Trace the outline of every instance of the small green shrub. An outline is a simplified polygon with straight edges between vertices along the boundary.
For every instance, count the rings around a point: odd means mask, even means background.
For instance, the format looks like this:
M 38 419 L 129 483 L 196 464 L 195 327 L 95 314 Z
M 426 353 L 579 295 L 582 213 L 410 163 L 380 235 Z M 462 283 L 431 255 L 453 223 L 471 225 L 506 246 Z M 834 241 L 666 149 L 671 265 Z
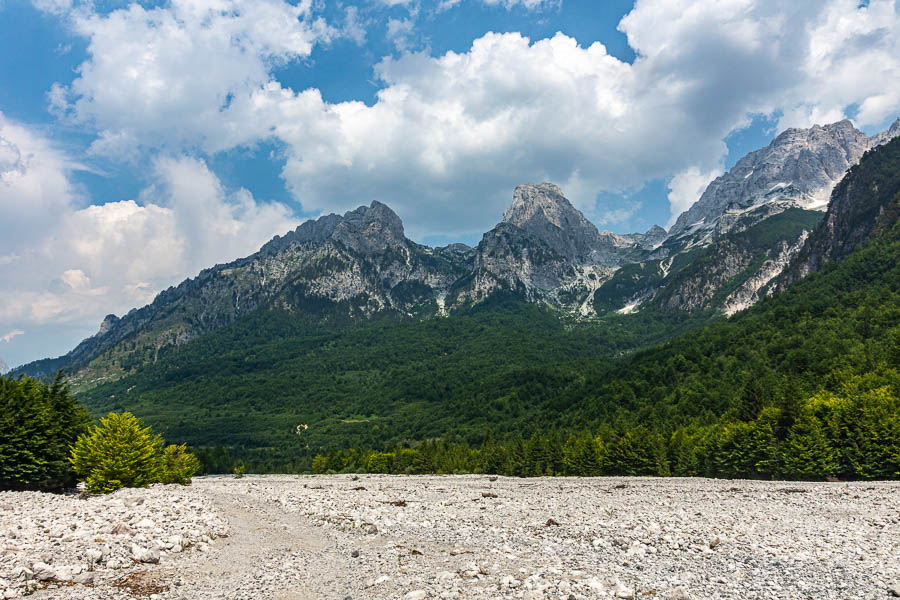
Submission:
M 188 451 L 186 445 L 169 445 L 163 450 L 162 459 L 162 474 L 160 483 L 173 484 L 190 485 L 192 476 L 200 470 L 200 463 L 196 456 Z
M 78 477 L 86 482 L 88 491 L 92 493 L 107 493 L 123 487 L 145 487 L 151 483 L 160 481 L 162 474 L 161 436 L 153 435 L 149 427 L 144 427 L 140 421 L 129 412 L 120 414 L 111 413 L 89 432 L 79 437 L 72 449 L 71 462 Z
M 111 413 L 87 433 L 80 436 L 72 447 L 70 461 L 77 476 L 85 481 L 90 493 L 108 493 L 123 487 L 145 487 L 152 483 L 170 483 L 189 484 L 191 476 L 199 469 L 199 461 L 184 445 L 163 447 L 162 437 L 154 434 L 129 412 L 119 414 Z

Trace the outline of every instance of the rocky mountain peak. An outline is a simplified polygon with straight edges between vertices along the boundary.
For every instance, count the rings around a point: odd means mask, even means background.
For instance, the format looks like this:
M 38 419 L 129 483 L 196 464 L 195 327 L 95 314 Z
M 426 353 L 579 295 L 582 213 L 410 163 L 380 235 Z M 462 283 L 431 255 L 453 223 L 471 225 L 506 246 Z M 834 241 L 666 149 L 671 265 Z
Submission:
M 886 131 L 876 134 L 870 138 L 870 146 L 875 147 L 888 142 L 894 138 L 900 136 L 900 119 L 898 117 Z
M 570 221 L 584 219 L 583 215 L 572 206 L 559 187 L 553 184 L 544 182 L 539 184 L 523 184 L 516 187 L 513 194 L 513 202 L 504 212 L 503 221 L 526 229 L 529 222 L 536 218 L 543 219 L 561 229 L 566 229 Z
M 549 183 L 519 185 L 515 188 L 512 203 L 504 212 L 503 222 L 518 227 L 545 243 L 559 255 L 571 261 L 582 263 L 593 262 L 593 256 L 604 243 L 598 230 L 584 215 L 571 204 L 558 186 Z
M 679 217 L 669 233 L 673 236 L 703 230 L 724 234 L 740 220 L 746 225 L 748 212 L 757 211 L 761 219 L 791 207 L 819 210 L 825 210 L 832 189 L 852 165 L 856 165 L 866 151 L 900 134 L 900 120 L 888 130 L 871 137 L 855 128 L 848 119 L 834 123 L 806 128 L 790 128 L 781 133 L 766 147 L 750 153 L 738 161 L 731 170 L 711 182 L 698 201 Z
M 101 336 L 105 334 L 121 320 L 114 314 L 107 314 L 104 318 L 96 335 L 97 337 Z
M 330 214 L 306 221 L 284 236 L 276 236 L 261 248 L 260 255 L 276 255 L 292 244 L 322 244 L 329 240 L 339 241 L 347 247 L 362 251 L 371 251 L 375 249 L 402 244 L 405 240 L 403 224 L 398 215 L 386 205 L 374 200 L 369 206 L 361 206 L 342 215 Z
M 648 248 L 654 248 L 664 241 L 668 235 L 665 229 L 658 225 L 654 224 L 647 232 L 640 236 L 639 243 L 642 246 Z
M 336 226 L 331 238 L 342 243 L 347 247 L 363 252 L 370 252 L 389 247 L 395 247 L 405 243 L 404 229 L 401 219 L 386 205 L 377 201 L 372 201 L 369 207 L 362 206 L 345 214 L 340 222 Z
M 889 129 L 888 134 L 892 140 L 893 136 L 894 137 L 900 136 L 900 118 L 897 118 L 893 123 Z

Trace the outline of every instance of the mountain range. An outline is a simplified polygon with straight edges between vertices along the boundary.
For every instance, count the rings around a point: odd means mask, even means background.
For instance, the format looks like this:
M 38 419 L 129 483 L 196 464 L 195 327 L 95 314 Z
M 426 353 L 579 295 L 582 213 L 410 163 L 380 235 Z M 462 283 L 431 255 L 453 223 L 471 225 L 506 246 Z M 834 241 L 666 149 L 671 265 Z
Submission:
M 96 414 L 130 410 L 169 439 L 196 446 L 208 469 L 228 471 L 238 458 L 255 471 L 309 471 L 314 457 L 327 455 L 326 470 L 369 469 L 364 449 L 393 449 L 406 456 L 426 440 L 445 439 L 457 445 L 427 446 L 442 454 L 440 472 L 489 468 L 519 475 L 510 465 L 539 464 L 540 448 L 562 444 L 570 435 L 596 437 L 613 459 L 606 472 L 624 474 L 673 474 L 737 477 L 896 477 L 900 471 L 900 423 L 900 177 L 900 138 L 866 152 L 834 190 L 827 212 L 820 214 L 798 253 L 770 284 L 754 305 L 725 319 L 721 309 L 670 309 L 672 285 L 696 280 L 732 258 L 711 251 L 765 248 L 809 214 L 795 207 L 701 248 L 688 249 L 679 256 L 689 264 L 636 311 L 606 310 L 588 318 L 533 295 L 524 284 L 496 290 L 476 301 L 447 302 L 455 290 L 475 290 L 476 275 L 451 282 L 443 307 L 425 302 L 421 316 L 404 313 L 389 281 L 374 289 L 396 308 L 340 300 L 312 302 L 307 294 L 290 295 L 298 283 L 285 283 L 257 308 L 189 341 L 135 353 L 137 335 L 109 347 L 80 372 L 78 396 Z M 388 268 L 414 274 L 426 258 L 443 252 L 402 245 L 410 259 L 371 259 L 344 270 L 313 271 L 291 282 L 331 281 L 340 290 L 364 269 Z M 362 218 L 378 205 L 334 220 L 304 252 L 330 259 L 352 255 L 332 239 L 346 226 L 401 243 L 395 232 Z M 518 268 L 519 262 L 490 263 L 484 245 L 456 251 L 471 273 Z M 508 466 L 466 466 L 453 456 L 472 456 L 465 444 L 495 450 L 499 441 Z M 259 269 L 297 243 L 281 237 L 271 253 L 247 262 Z M 531 236 L 518 226 L 503 222 L 485 237 Z M 615 273 L 641 273 L 639 263 L 622 265 Z M 581 252 L 575 244 L 553 252 L 545 242 L 544 253 Z M 175 307 L 168 318 L 185 320 Z M 533 472 L 559 472 L 554 465 Z
M 364 323 L 375 315 L 414 320 L 448 315 L 498 294 L 509 294 L 554 308 L 565 318 L 587 320 L 648 309 L 693 314 L 714 311 L 731 315 L 776 289 L 775 281 L 803 248 L 822 215 L 833 185 L 868 151 L 900 134 L 900 118 L 886 131 L 868 138 L 848 121 L 784 131 L 765 148 L 746 155 L 727 173 L 713 181 L 700 198 L 667 232 L 657 225 L 642 234 L 621 235 L 599 230 L 566 199 L 561 189 L 550 183 L 518 185 L 500 223 L 484 235 L 475 249 L 460 243 L 432 249 L 405 238 L 402 221 L 388 206 L 376 201 L 340 216 L 332 214 L 305 222 L 289 233 L 274 238 L 251 256 L 204 270 L 198 275 L 160 293 L 152 303 L 120 317 L 107 315 L 96 334 L 62 357 L 38 361 L 19 367 L 16 371 L 44 377 L 65 368 L 80 389 L 121 376 L 156 360 L 162 351 L 185 344 L 263 308 L 282 309 L 319 324 Z M 828 255 L 807 251 L 807 264 L 779 282 L 781 287 L 817 268 Z

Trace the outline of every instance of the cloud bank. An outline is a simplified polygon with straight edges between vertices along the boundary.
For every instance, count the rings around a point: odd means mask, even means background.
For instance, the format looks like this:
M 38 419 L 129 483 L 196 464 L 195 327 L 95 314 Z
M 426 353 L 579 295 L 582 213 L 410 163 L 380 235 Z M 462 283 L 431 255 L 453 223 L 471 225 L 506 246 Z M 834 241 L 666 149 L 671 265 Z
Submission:
M 139 198 L 91 205 L 80 198 L 70 180 L 71 169 L 79 168 L 36 132 L 8 120 L 0 112 L 0 195 L 3 199 L 4 219 L 16 226 L 5 228 L 0 240 L 0 279 L 8 283 L 0 289 L 0 331 L 10 331 L 0 339 L 13 344 L 22 341 L 16 336 L 55 323 L 90 323 L 96 326 L 105 313 L 121 313 L 150 301 L 156 293 L 207 266 L 252 253 L 266 240 L 298 224 L 289 207 L 276 203 L 260 204 L 245 190 L 227 191 L 202 160 L 188 157 L 158 158 L 153 165 L 156 184 L 144 190 Z M 15 352 L 3 351 L 9 359 Z
M 287 145 L 283 180 L 307 212 L 344 210 L 375 198 L 389 203 L 401 213 L 413 235 L 472 233 L 493 224 L 516 183 L 546 179 L 560 183 L 580 207 L 591 212 L 597 193 L 637 189 L 650 179 L 672 178 L 672 216 L 691 203 L 683 182 L 720 169 L 727 134 L 746 125 L 752 115 L 775 115 L 781 128 L 838 120 L 856 106 L 855 121 L 862 126 L 880 123 L 900 111 L 900 19 L 895 1 L 875 0 L 864 6 L 845 0 L 781 3 L 746 0 L 706 1 L 640 0 L 619 25 L 638 57 L 633 64 L 619 61 L 598 42 L 584 48 L 565 34 L 534 41 L 515 33 L 482 35 L 465 53 L 408 53 L 379 62 L 374 72 L 382 86 L 372 107 L 359 102 L 327 103 L 317 89 L 291 90 L 272 77 L 273 65 L 307 57 L 316 43 L 325 43 L 335 31 L 313 16 L 308 2 L 295 6 L 276 0 L 250 3 L 236 0 L 202 3 L 175 0 L 170 7 L 147 10 L 136 5 L 104 15 L 76 11 L 72 18 L 78 32 L 90 40 L 88 59 L 71 85 L 54 89 L 56 106 L 77 122 L 93 124 L 99 133 L 92 150 L 121 157 L 142 148 L 213 153 L 274 138 Z M 402 47 L 400 20 L 393 31 Z M 545 3 L 524 1 L 526 9 Z M 510 8 L 515 2 L 494 1 Z

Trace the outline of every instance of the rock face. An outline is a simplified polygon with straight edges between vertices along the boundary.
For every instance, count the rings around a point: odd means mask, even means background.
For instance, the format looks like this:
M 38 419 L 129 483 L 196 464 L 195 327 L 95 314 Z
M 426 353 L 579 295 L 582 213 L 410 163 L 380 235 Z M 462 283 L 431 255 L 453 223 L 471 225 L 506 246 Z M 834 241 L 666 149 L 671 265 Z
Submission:
M 645 234 L 618 235 L 607 231 L 601 232 L 573 206 L 558 187 L 549 183 L 517 185 L 513 195 L 513 202 L 504 213 L 503 221 L 485 235 L 475 251 L 472 277 L 463 285 L 458 286 L 455 298 L 457 302 L 479 300 L 501 291 L 516 293 L 534 301 L 546 301 L 553 305 L 570 309 L 586 316 L 593 312 L 592 294 L 619 266 L 645 259 L 665 236 L 665 230 L 656 225 Z
M 737 162 L 733 168 L 710 184 L 697 202 L 680 216 L 669 232 L 672 237 L 704 231 L 722 234 L 730 230 L 749 212 L 757 213 L 756 221 L 790 207 L 825 210 L 832 189 L 850 167 L 858 162 L 866 150 L 886 142 L 900 133 L 900 118 L 889 130 L 869 137 L 857 129 L 847 120 L 823 126 L 816 125 L 808 129 L 789 129 L 783 132 L 765 148 L 752 152 Z
M 819 226 L 812 232 L 795 259 L 775 283 L 773 289 L 784 289 L 792 283 L 821 268 L 828 261 L 840 261 L 874 233 L 878 233 L 894 224 L 900 214 L 900 175 L 896 167 L 900 162 L 900 137 L 871 150 L 863 163 L 850 169 L 849 173 L 834 189 L 827 213 Z
M 515 188 L 512 204 L 504 211 L 503 224 L 515 226 L 543 243 L 559 256 L 571 263 L 579 265 L 595 265 L 614 267 L 640 256 L 644 236 L 633 234 L 629 236 L 618 235 L 607 231 L 601 232 L 565 198 L 561 189 L 549 183 L 519 185 Z M 661 228 L 656 226 L 647 233 L 650 240 L 658 239 Z
M 0 375 L 7 373 L 10 369 L 6 362 L 5 363 L 1 357 L 0 360 Z
M 87 339 L 63 358 L 38 361 L 18 370 L 36 376 L 50 375 L 61 367 L 82 366 L 128 339 L 128 355 L 117 357 L 116 363 L 128 362 L 128 356 L 148 353 L 153 356 L 166 346 L 179 345 L 205 333 L 224 327 L 242 316 L 266 305 L 300 313 L 314 320 L 334 318 L 360 319 L 383 311 L 405 316 L 426 316 L 438 313 L 438 299 L 442 299 L 451 285 L 471 268 L 473 252 L 462 244 L 433 250 L 406 239 L 400 218 L 384 204 L 376 202 L 339 216 L 330 215 L 301 224 L 296 230 L 275 238 L 249 257 L 203 270 L 198 276 L 160 293 L 151 304 L 120 317 L 106 316 L 97 334 Z

